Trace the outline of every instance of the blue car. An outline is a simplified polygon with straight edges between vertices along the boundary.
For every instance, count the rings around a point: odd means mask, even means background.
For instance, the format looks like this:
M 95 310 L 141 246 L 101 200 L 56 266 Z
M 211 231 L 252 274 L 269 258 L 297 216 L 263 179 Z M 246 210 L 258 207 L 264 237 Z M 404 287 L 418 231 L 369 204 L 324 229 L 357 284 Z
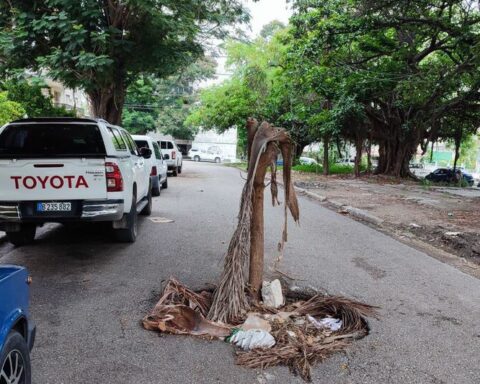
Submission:
M 0 384 L 31 384 L 31 379 L 30 352 L 33 346 L 35 337 L 35 326 L 29 314 L 29 285 L 31 280 L 26 269 L 27 268 L 10 265 L 1 265 L 0 270 L 0 380 Z

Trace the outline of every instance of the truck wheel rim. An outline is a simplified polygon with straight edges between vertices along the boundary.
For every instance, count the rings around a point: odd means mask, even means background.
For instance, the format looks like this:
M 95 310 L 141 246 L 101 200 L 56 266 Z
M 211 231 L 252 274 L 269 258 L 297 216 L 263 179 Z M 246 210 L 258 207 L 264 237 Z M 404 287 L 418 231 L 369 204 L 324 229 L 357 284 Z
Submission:
M 0 372 L 0 384 L 23 384 L 25 381 L 24 377 L 25 363 L 22 354 L 17 350 L 12 350 L 7 356 L 3 364 L 2 369 Z

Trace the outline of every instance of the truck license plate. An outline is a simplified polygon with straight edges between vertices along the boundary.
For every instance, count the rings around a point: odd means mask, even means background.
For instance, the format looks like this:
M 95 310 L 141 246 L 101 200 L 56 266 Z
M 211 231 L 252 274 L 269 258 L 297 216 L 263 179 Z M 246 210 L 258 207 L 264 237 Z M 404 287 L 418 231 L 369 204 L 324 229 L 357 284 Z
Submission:
M 72 210 L 72 204 L 69 202 L 52 202 L 44 203 L 41 202 L 37 203 L 37 211 L 40 212 L 68 212 Z

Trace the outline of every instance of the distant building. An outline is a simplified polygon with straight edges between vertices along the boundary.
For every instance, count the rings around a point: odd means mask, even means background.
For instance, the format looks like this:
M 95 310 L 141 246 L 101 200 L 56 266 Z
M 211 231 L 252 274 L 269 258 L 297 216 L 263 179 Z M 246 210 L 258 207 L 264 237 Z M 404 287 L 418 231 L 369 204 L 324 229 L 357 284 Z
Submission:
M 78 117 L 92 117 L 89 100 L 86 94 L 81 90 L 69 89 L 59 82 L 48 78 L 43 79 L 48 87 L 44 92 L 45 96 L 51 97 L 53 104 L 58 107 L 63 107 L 68 110 L 75 110 Z

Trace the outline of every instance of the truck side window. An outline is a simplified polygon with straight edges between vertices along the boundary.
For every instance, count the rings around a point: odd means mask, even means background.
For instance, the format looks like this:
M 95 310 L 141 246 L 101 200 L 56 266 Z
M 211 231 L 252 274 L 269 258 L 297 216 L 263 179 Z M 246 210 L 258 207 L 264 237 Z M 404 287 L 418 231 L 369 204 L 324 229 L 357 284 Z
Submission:
M 140 155 L 138 153 L 137 147 L 135 143 L 131 137 L 127 132 L 123 131 L 122 130 L 122 135 L 125 140 L 132 155 L 136 155 L 136 156 Z
M 161 146 L 161 149 L 167 149 L 167 142 L 163 141 L 160 142 Z
M 173 149 L 174 147 L 172 142 L 168 142 L 168 149 Z
M 117 128 L 110 128 L 109 126 L 108 130 L 111 135 L 112 142 L 116 150 L 122 151 L 126 151 L 127 150 L 127 146 L 120 133 Z
M 153 142 L 153 146 L 156 159 L 160 160 L 162 159 L 162 155 L 159 147 L 157 143 L 155 142 Z

